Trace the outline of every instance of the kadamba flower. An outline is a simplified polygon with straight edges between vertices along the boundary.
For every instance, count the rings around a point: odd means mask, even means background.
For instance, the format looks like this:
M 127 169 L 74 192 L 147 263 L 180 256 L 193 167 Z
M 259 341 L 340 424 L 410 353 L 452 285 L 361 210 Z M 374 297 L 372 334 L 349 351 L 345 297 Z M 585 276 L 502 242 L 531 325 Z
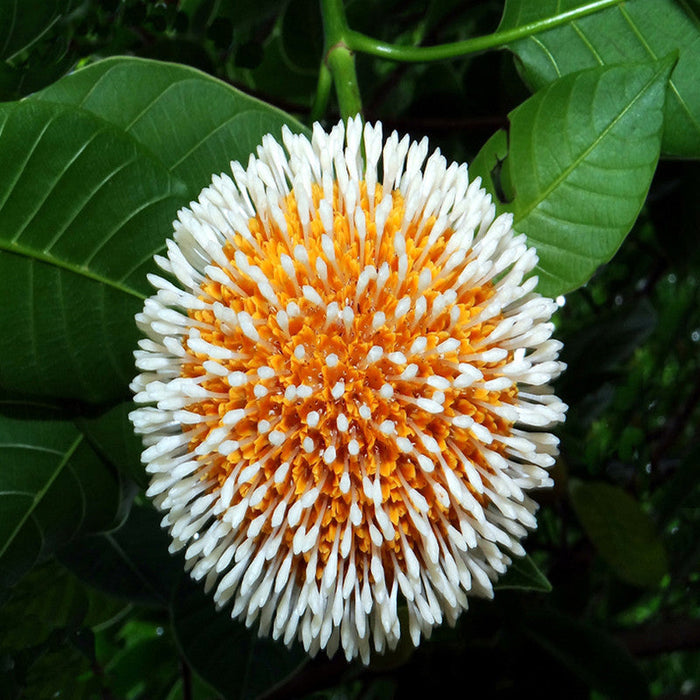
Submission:
M 449 164 L 437 150 L 426 160 L 429 144 L 392 135 L 384 142 L 381 124 L 363 126 L 359 119 L 336 125 L 329 134 L 316 124 L 311 141 L 284 128 L 281 145 L 268 134 L 246 168 L 232 162 L 232 176 L 217 175 L 189 209 L 180 210 L 165 257 L 155 259 L 169 277 L 150 276 L 156 291 L 136 319 L 146 336 L 135 356 L 140 373 L 131 385 L 139 407 L 130 417 L 144 441 L 143 460 L 152 479 L 148 491 L 172 536 L 172 551 L 183 549 L 192 578 L 204 580 L 218 606 L 232 605 L 232 615 L 289 644 L 297 637 L 309 652 L 343 650 L 348 659 L 395 647 L 402 632 L 399 609 L 414 643 L 444 620 L 453 624 L 472 595 L 492 597 L 492 583 L 523 550 L 520 541 L 536 523 L 530 490 L 548 486 L 558 440 L 546 430 L 564 418 L 565 407 L 548 385 L 563 370 L 549 320 L 557 304 L 535 292 L 536 253 L 511 227 L 511 215 L 495 216 L 495 207 L 477 179 L 469 181 L 467 165 Z

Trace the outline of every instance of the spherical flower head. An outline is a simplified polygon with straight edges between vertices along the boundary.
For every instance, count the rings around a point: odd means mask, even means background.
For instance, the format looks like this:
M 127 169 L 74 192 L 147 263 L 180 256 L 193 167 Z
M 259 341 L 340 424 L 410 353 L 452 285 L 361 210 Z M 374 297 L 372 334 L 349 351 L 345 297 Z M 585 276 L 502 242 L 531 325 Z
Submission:
M 536 252 L 512 228 L 512 215 L 495 216 L 495 207 L 478 180 L 469 181 L 467 165 L 449 164 L 437 150 L 428 159 L 428 142 L 382 136 L 382 127 L 354 120 L 339 123 L 328 134 L 316 123 L 311 141 L 284 128 L 281 144 L 268 134 L 246 168 L 233 161 L 232 176 L 217 175 L 189 208 L 179 211 L 166 256 L 155 258 L 168 277 L 150 276 L 156 290 L 136 319 L 146 336 L 135 355 L 140 373 L 131 384 L 139 407 L 130 417 L 144 442 L 143 460 L 152 479 L 148 491 L 172 536 L 172 551 L 184 548 L 188 570 L 235 617 L 290 645 L 296 637 L 310 653 L 341 648 L 348 659 L 393 647 L 406 632 L 416 644 L 444 619 L 453 625 L 470 595 L 493 596 L 492 583 L 523 550 L 520 541 L 535 524 L 536 504 L 526 492 L 548 486 L 558 442 L 547 430 L 564 418 L 565 407 L 548 385 L 563 370 L 550 318 L 557 304 L 535 292 Z

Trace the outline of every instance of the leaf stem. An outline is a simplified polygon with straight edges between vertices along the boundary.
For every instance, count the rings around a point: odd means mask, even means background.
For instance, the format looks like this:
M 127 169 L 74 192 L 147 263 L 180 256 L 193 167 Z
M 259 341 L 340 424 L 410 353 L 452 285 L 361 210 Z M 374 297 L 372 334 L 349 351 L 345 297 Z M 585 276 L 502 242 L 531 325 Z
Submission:
M 320 65 L 316 92 L 310 113 L 310 120 L 312 123 L 319 120 L 323 117 L 327 110 L 332 82 L 332 75 L 324 59 Z
M 342 118 L 347 119 L 361 112 L 362 106 L 355 66 L 354 53 L 348 42 L 348 36 L 352 33 L 347 24 L 343 0 L 321 0 L 321 9 L 323 21 L 325 40 L 325 64 L 332 77 Z M 319 78 L 319 84 L 326 79 L 320 73 Z
M 446 60 L 505 46 L 516 41 L 565 24 L 610 7 L 620 4 L 624 0 L 595 0 L 582 6 L 513 28 L 461 41 L 433 46 L 404 46 L 381 41 L 348 28 L 344 35 L 346 47 L 353 51 L 360 52 L 398 62 L 425 62 Z

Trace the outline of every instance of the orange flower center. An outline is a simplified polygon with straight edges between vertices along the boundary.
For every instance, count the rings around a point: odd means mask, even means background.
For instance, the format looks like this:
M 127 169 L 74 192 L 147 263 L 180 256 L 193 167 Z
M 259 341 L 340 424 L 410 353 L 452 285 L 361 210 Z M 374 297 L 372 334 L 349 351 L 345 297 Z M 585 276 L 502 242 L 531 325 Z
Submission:
M 279 531 L 290 549 L 296 537 L 313 536 L 314 547 L 296 546 L 297 571 L 303 572 L 313 553 L 319 579 L 334 549 L 353 553 L 360 579 L 368 575 L 373 545 L 380 546 L 385 573 L 405 566 L 404 547 L 420 552 L 419 514 L 428 519 L 436 532 L 458 527 L 464 515 L 456 507 L 446 470 L 450 470 L 482 507 L 489 505 L 483 488 L 493 471 L 479 438 L 479 426 L 493 435 L 509 435 L 513 426 L 495 411 L 500 404 L 516 402 L 516 384 L 503 381 L 499 369 L 512 359 L 512 353 L 483 353 L 496 346 L 487 338 L 504 316 L 478 317 L 496 291 L 490 281 L 476 288 L 458 281 L 464 265 L 449 266 L 451 229 L 443 232 L 435 242 L 430 237 L 436 218 L 409 224 L 404 221 L 405 201 L 398 191 L 391 192 L 391 207 L 382 231 L 378 232 L 364 182 L 358 199 L 365 221 L 347 215 L 336 184 L 331 234 L 327 235 L 329 212 L 318 212 L 323 189 L 313 187 L 313 217 L 303 223 L 293 191 L 281 204 L 282 218 L 251 218 L 248 234 L 237 233 L 223 249 L 229 265 L 214 265 L 218 272 L 202 284 L 200 296 L 222 310 L 189 311 L 193 327 L 207 344 L 228 350 L 214 360 L 217 370 L 212 374 L 211 355 L 190 350 L 182 367 L 182 377 L 200 377 L 209 395 L 186 406 L 188 411 L 202 415 L 202 423 L 182 427 L 191 432 L 190 451 L 196 450 L 214 430 L 228 430 L 227 448 L 201 456 L 201 477 L 221 486 L 236 470 L 249 472 L 236 486 L 230 507 L 247 500 L 243 530 L 255 523 L 260 542 Z M 494 440 L 487 451 L 503 454 L 502 445 Z M 477 487 L 469 474 L 479 470 L 481 482 Z M 374 203 L 382 200 L 381 187 L 376 187 Z M 379 508 L 387 517 L 376 517 Z

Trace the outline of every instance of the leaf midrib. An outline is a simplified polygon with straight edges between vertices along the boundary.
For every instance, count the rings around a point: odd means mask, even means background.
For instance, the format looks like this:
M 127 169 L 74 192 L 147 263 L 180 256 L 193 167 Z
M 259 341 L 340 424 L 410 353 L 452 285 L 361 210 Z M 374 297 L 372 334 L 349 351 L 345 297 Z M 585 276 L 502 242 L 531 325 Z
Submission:
M 143 301 L 148 296 L 116 280 L 109 279 L 90 269 L 85 265 L 76 264 L 56 257 L 42 251 L 19 244 L 14 238 L 8 241 L 0 238 L 0 250 L 12 253 L 72 272 L 77 275 L 106 285 Z M 175 194 L 172 185 L 179 182 L 186 189 L 186 183 L 176 177 L 158 155 L 129 133 L 123 132 L 133 144 L 137 152 L 140 151 L 144 156 L 157 162 L 167 176 L 169 181 L 168 196 Z M 98 114 L 78 106 L 77 110 L 95 120 L 102 123 L 108 128 L 119 130 L 118 126 Z M 50 100 L 39 99 L 39 103 L 51 105 L 64 109 L 70 106 L 63 103 Z M 37 138 L 34 148 L 55 118 L 51 118 L 44 126 Z M 15 181 L 8 190 L 8 198 L 14 189 L 17 181 Z M 31 152 L 19 172 L 21 173 L 31 155 Z M 88 144 L 84 144 L 77 155 L 81 153 Z M 0 205 L 4 206 L 6 199 Z M 54 240 L 52 245 L 58 241 Z M 145 205 L 150 206 L 151 202 Z M 28 222 L 25 222 L 25 229 Z
M 105 285 L 142 301 L 146 300 L 146 295 L 130 287 L 115 280 L 110 279 L 90 269 L 50 255 L 38 250 L 0 239 L 0 252 L 5 252 L 23 257 L 71 272 L 77 275 Z
M 601 142 L 625 115 L 648 90 L 653 84 L 662 71 L 660 68 L 652 76 L 630 102 L 625 107 L 606 127 L 603 131 L 599 133 L 589 147 L 587 148 L 562 171 L 540 195 L 540 197 L 534 200 L 523 210 L 514 213 L 514 222 L 516 224 L 547 200 L 551 193 L 560 186 L 579 165 L 599 146 Z

